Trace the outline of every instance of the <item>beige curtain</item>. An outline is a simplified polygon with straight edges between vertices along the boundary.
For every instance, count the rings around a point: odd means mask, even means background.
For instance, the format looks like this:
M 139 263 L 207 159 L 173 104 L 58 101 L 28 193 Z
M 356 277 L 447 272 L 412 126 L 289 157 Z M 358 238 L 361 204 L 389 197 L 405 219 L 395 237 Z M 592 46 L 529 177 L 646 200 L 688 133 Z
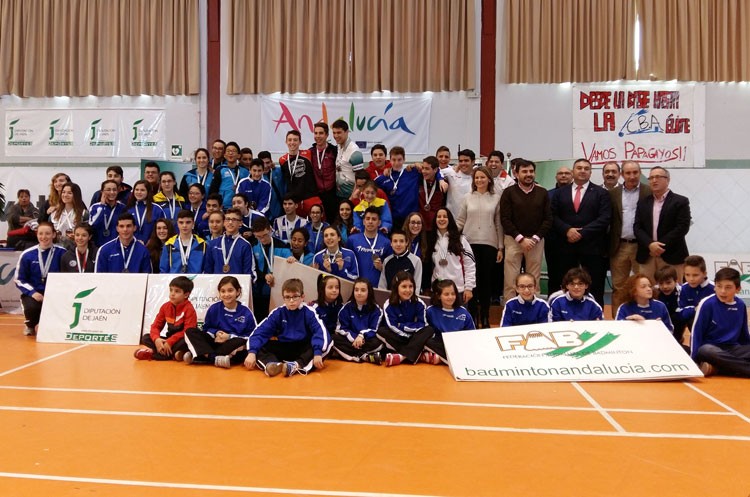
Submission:
M 641 79 L 696 81 L 750 81 L 750 0 L 638 0 L 638 15 L 641 25 L 641 59 L 638 75 Z
M 228 94 L 273 92 L 336 93 L 382 91 L 445 91 L 472 89 L 474 85 L 474 0 L 233 0 L 231 6 L 230 60 Z
M 634 47 L 635 4 L 628 0 L 506 0 L 505 25 L 506 67 L 506 83 L 551 83 L 610 81 L 635 78 Z
M 199 0 L 0 0 L 0 94 L 13 94 L 23 97 L 141 95 L 198 94 L 200 89 Z

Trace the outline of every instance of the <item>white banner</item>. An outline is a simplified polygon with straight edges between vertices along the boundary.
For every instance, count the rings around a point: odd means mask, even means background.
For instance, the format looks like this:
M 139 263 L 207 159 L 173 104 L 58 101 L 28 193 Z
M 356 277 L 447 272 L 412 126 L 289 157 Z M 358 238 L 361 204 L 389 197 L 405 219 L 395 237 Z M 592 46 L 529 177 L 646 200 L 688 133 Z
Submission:
M 716 254 L 708 253 L 703 255 L 707 265 L 707 272 L 709 279 L 713 281 L 715 277 L 715 273 L 722 268 L 729 267 L 735 269 L 740 272 L 741 288 L 738 296 L 748 303 L 750 303 L 750 253 Z
M 147 280 L 147 274 L 103 274 L 51 273 L 48 278 L 37 338 L 38 342 L 67 343 L 92 342 L 125 345 L 135 345 L 139 343 Z
M 5 154 L 9 157 L 80 157 L 165 158 L 166 119 L 164 109 L 39 109 L 35 110 L 6 110 L 5 134 Z
M 302 134 L 303 147 L 309 147 L 313 142 L 313 131 L 314 123 L 323 121 L 331 125 L 337 118 L 347 121 L 350 131 L 350 138 L 359 144 L 363 152 L 367 152 L 375 144 L 382 143 L 389 149 L 394 146 L 399 145 L 405 148 L 407 154 L 427 154 L 430 126 L 431 96 L 396 98 L 374 97 L 323 96 L 299 97 L 273 95 L 261 97 L 262 140 L 262 148 L 277 153 L 286 153 L 288 149 L 285 143 L 286 133 L 294 128 Z M 332 133 L 330 139 L 333 144 Z
M 20 311 L 21 307 L 20 300 L 20 292 L 16 287 L 14 279 L 16 275 L 17 262 L 21 252 L 9 250 L 0 250 L 0 312 L 10 313 Z
M 705 167 L 705 87 L 693 84 L 601 84 L 597 85 L 574 85 L 573 100 L 573 156 L 586 158 L 593 164 L 603 164 L 610 161 L 634 160 L 643 165 L 657 165 L 677 167 Z
M 226 274 L 206 274 L 204 275 L 186 275 L 195 283 L 189 299 L 196 311 L 199 327 L 203 322 L 208 308 L 216 302 L 220 301 L 217 288 L 220 281 Z M 169 300 L 169 282 L 179 275 L 173 274 L 153 274 L 148 276 L 148 287 L 141 333 L 147 334 L 161 306 Z M 234 275 L 238 280 L 242 289 L 242 294 L 238 301 L 252 309 L 252 289 L 249 275 Z
M 457 380 L 534 382 L 539 381 L 598 381 L 676 379 L 703 376 L 697 366 L 684 351 L 664 325 L 657 321 L 592 321 L 588 322 L 562 322 L 448 333 L 443 334 L 452 373 Z

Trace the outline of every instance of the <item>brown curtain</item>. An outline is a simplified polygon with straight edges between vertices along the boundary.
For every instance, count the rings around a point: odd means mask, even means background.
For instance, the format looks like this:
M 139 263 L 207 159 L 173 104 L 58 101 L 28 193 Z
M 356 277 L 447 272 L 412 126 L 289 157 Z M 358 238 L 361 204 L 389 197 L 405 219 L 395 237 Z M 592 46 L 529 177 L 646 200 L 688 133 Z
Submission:
M 505 25 L 506 67 L 506 83 L 552 83 L 610 81 L 635 78 L 634 47 L 635 5 L 631 0 L 506 0 Z
M 228 93 L 319 92 L 339 93 L 380 91 L 385 90 L 406 92 L 467 90 L 474 88 L 474 0 L 233 0 L 231 6 L 230 60 Z
M 750 0 L 637 0 L 638 15 L 641 25 L 641 59 L 638 73 L 639 79 L 696 81 L 750 81 Z
M 197 94 L 200 88 L 199 0 L 0 0 L 0 94 L 13 94 L 23 97 Z

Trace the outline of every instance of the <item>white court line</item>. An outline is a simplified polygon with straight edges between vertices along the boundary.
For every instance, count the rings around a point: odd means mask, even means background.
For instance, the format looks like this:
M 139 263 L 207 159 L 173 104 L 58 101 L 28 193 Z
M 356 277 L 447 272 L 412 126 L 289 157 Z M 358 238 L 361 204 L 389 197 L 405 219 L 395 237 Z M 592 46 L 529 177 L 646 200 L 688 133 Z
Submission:
M 599 412 L 601 416 L 605 418 L 617 431 L 621 433 L 625 433 L 627 431 L 592 397 L 576 382 L 571 382 L 572 386 Z
M 234 421 L 280 423 L 374 426 L 380 427 L 399 428 L 413 428 L 445 430 L 512 433 L 613 437 L 636 438 L 725 440 L 750 442 L 750 436 L 638 432 L 526 428 L 428 423 L 408 422 L 393 422 L 377 420 L 366 420 L 315 418 L 284 418 L 276 417 L 209 414 L 148 412 L 53 408 L 6 406 L 0 406 L 0 411 L 91 415 L 126 416 L 150 418 L 195 419 L 217 421 Z
M 695 386 L 687 382 L 682 382 L 687 386 L 703 396 L 709 399 L 718 405 L 725 409 L 730 413 L 738 417 L 748 423 L 750 423 L 750 418 L 721 401 L 711 395 L 707 393 Z
M 10 374 L 27 368 L 47 361 L 88 346 L 90 344 L 86 343 L 76 347 L 63 351 L 41 359 L 32 362 L 0 373 L 0 377 L 5 376 Z
M 85 393 L 127 395 L 162 396 L 236 399 L 273 400 L 288 400 L 311 401 L 315 402 L 326 401 L 361 403 L 378 403 L 459 407 L 470 407 L 508 409 L 552 410 L 568 411 L 599 412 L 595 407 L 530 405 L 518 404 L 504 404 L 448 401 L 424 400 L 371 398 L 349 397 L 313 396 L 297 396 L 258 394 L 241 394 L 163 391 L 149 391 L 77 388 L 49 387 L 5 386 L 0 385 L 0 390 L 35 391 L 70 393 Z M 606 411 L 611 412 L 657 414 L 675 414 L 698 415 L 733 416 L 733 413 L 726 411 L 697 411 L 614 408 Z
M 384 493 L 304 489 L 241 486 L 229 485 L 217 485 L 186 483 L 111 479 L 36 474 L 0 472 L 0 478 L 13 478 L 35 480 L 57 481 L 81 483 L 101 484 L 127 486 L 144 487 L 171 488 L 197 490 L 224 491 L 252 493 L 265 493 L 291 495 L 303 495 L 345 497 L 440 497 L 430 495 L 418 494 Z

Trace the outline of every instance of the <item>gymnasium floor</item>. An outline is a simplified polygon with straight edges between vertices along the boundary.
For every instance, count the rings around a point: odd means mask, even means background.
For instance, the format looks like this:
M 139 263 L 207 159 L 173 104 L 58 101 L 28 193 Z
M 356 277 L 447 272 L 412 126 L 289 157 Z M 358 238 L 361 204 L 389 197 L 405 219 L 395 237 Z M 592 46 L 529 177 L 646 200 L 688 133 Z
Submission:
M 748 496 L 750 492 L 750 381 L 717 377 L 686 382 L 616 383 L 457 383 L 445 367 L 424 365 L 389 368 L 328 361 L 326 370 L 306 376 L 268 378 L 258 371 L 135 361 L 130 346 L 40 344 L 22 334 L 22 317 L 0 314 L 0 447 L 0 496 L 226 496 L 242 493 L 253 495 L 368 496 Z

